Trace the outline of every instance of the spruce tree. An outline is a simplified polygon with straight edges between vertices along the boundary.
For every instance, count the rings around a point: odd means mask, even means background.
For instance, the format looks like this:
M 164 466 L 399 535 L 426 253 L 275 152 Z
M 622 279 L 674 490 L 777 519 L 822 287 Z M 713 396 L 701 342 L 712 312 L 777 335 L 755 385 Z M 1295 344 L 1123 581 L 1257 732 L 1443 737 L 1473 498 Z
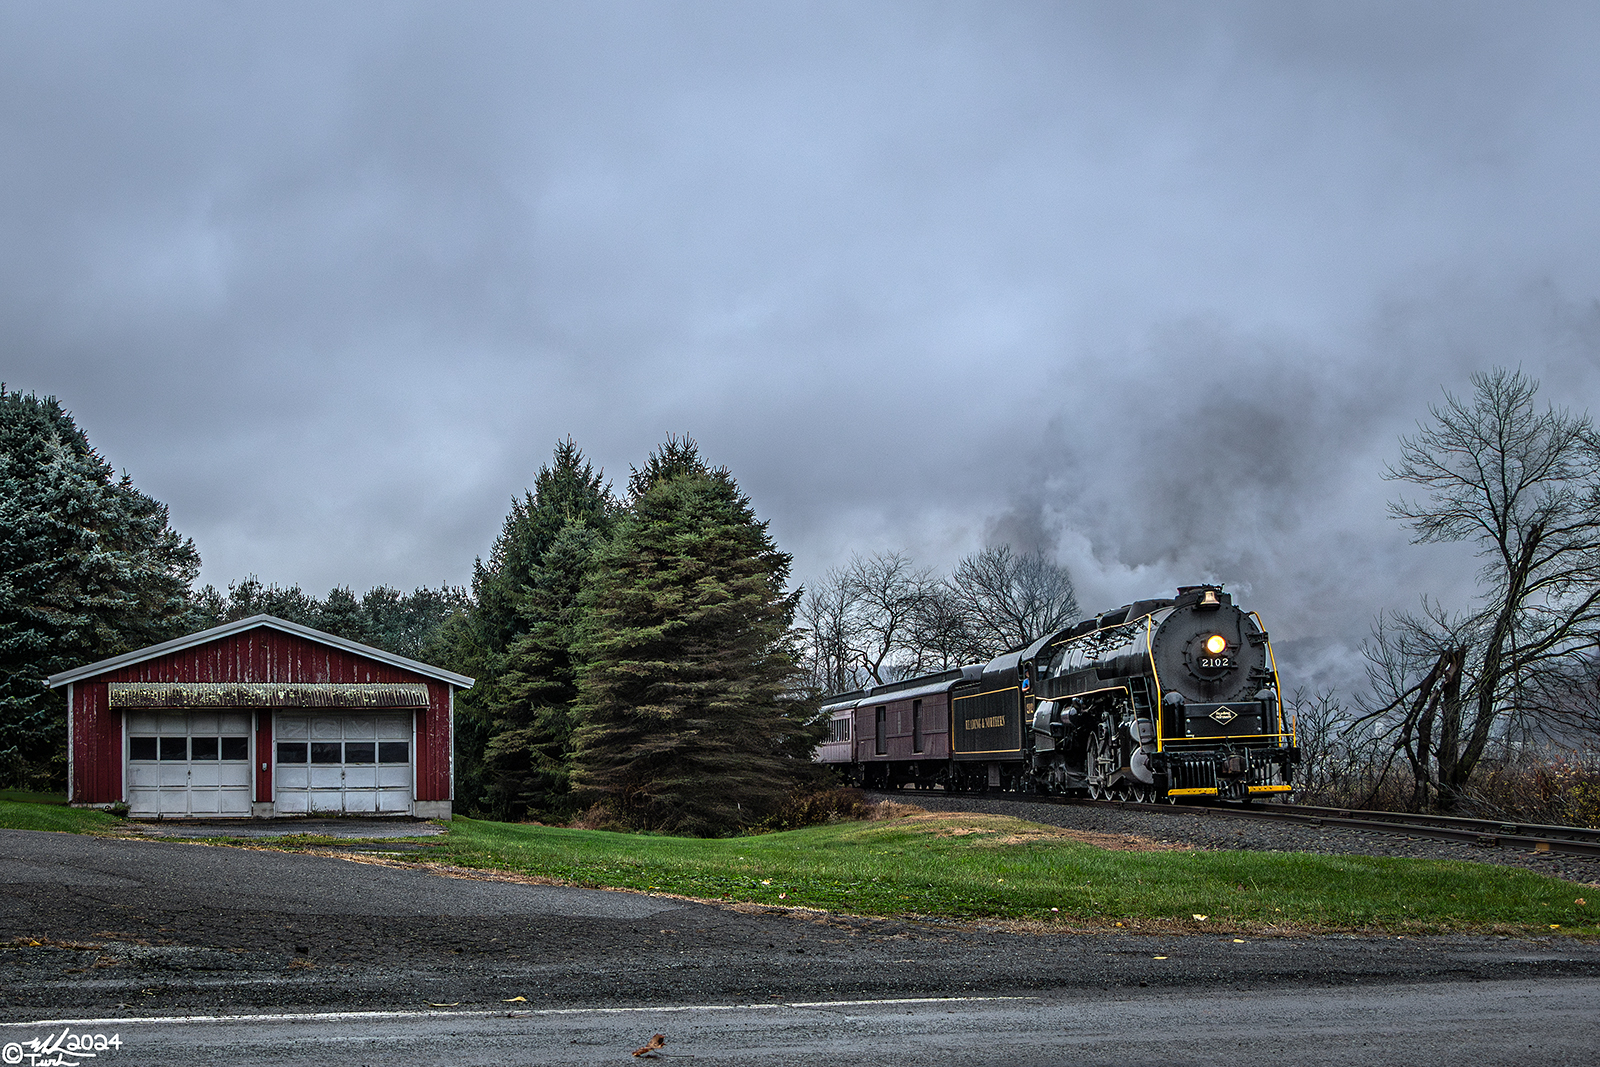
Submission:
M 457 755 L 458 793 L 468 806 L 499 818 L 518 818 L 530 813 L 526 803 L 517 799 L 521 794 L 558 795 L 564 790 L 555 782 L 552 790 L 527 786 L 541 753 L 565 747 L 556 732 L 526 731 L 538 718 L 523 680 L 537 675 L 538 664 L 520 664 L 512 648 L 544 621 L 547 599 L 530 604 L 547 554 L 568 524 L 581 524 L 595 537 L 604 539 L 615 521 L 618 507 L 602 472 L 595 469 L 570 437 L 556 446 L 551 463 L 538 471 L 533 489 L 514 502 L 487 562 L 479 560 L 475 565 L 470 609 L 447 623 L 438 645 L 447 666 L 476 678 L 475 686 L 458 697 Z M 498 734 L 523 731 L 498 743 L 491 757 L 490 746 Z
M 486 807 L 511 817 L 558 817 L 571 814 L 569 799 L 570 744 L 576 720 L 573 705 L 578 692 L 573 650 L 584 617 L 578 600 L 584 576 L 602 538 L 581 519 L 562 528 L 532 574 L 522 614 L 528 630 L 507 648 L 502 700 L 496 707 L 484 758 Z
M 577 705 L 581 721 L 575 737 L 574 786 L 632 828 L 701 836 L 730 833 L 758 822 L 814 771 L 806 755 L 818 737 L 806 724 L 810 707 L 795 694 L 799 680 L 792 628 L 798 593 L 786 590 L 791 557 L 778 549 L 726 468 L 709 468 L 690 439 L 671 438 L 630 481 L 632 505 L 610 541 L 600 548 L 579 601 L 586 617 Z
M 192 542 L 170 529 L 166 507 L 135 488 L 126 474 L 119 478 L 56 399 L 11 392 L 0 386 L 0 763 L 10 778 L 48 776 L 58 785 L 64 778 L 64 699 L 44 687 L 48 675 L 178 635 L 190 622 L 189 588 L 199 570 L 200 558 Z

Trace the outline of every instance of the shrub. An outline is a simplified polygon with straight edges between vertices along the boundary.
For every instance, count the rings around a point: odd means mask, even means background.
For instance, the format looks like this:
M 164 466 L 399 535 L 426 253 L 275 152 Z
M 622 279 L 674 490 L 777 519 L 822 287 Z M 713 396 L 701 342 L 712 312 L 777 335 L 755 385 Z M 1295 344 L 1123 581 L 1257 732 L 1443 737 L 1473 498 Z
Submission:
M 774 832 L 833 822 L 865 820 L 872 818 L 872 811 L 877 805 L 867 801 L 862 791 L 853 787 L 826 786 L 821 788 L 797 789 L 788 794 L 775 812 L 760 824 L 757 832 Z

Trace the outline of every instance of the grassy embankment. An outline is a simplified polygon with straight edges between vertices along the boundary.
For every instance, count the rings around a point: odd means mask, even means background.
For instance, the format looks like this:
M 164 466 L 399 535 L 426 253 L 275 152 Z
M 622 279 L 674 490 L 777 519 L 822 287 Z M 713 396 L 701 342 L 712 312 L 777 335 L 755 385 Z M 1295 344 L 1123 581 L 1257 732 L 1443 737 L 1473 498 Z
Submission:
M 122 825 L 122 819 L 104 812 L 69 808 L 64 795 L 28 792 L 20 790 L 0 790 L 0 829 L 46 830 L 85 833 L 114 831 Z
M 714 900 L 809 907 L 866 915 L 1004 919 L 1140 930 L 1292 931 L 1363 930 L 1408 933 L 1459 931 L 1596 935 L 1600 892 L 1520 869 L 1471 863 L 1293 853 L 1110 849 L 1076 840 L 1058 830 L 999 816 L 924 814 L 889 821 L 839 824 L 753 837 L 695 840 L 504 824 L 456 818 L 448 835 L 426 850 L 430 860 L 469 867 L 504 870 L 582 885 L 652 890 Z

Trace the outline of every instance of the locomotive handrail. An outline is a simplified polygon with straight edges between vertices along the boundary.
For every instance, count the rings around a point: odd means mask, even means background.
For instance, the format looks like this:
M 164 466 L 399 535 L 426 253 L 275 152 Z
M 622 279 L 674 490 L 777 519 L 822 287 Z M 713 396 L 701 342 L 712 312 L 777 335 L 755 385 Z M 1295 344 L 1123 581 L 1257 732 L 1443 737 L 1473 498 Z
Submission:
M 1281 682 L 1276 664 L 1275 655 L 1269 636 L 1265 642 L 1272 671 L 1274 689 L 1277 695 L 1280 737 L 1282 733 L 1283 711 L 1284 703 Z M 1291 715 L 1289 733 L 1291 744 L 1297 746 L 1297 716 Z M 1265 636 L 1267 632 L 1257 612 L 1252 611 L 1247 614 L 1256 624 L 1260 632 Z
M 1152 707 L 1152 715 L 1155 721 L 1156 745 L 1156 752 L 1164 752 L 1163 699 L 1163 690 L 1153 651 L 1152 617 L 1153 612 L 1144 616 L 1146 635 L 1146 652 L 1150 665 L 1155 691 Z

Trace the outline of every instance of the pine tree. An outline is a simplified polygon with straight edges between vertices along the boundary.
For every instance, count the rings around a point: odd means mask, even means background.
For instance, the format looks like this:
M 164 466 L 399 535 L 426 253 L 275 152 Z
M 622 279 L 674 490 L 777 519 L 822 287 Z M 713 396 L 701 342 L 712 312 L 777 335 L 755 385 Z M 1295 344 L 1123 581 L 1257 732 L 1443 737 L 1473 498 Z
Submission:
M 756 823 L 813 773 L 807 754 L 819 731 L 805 725 L 810 709 L 794 692 L 800 681 L 791 627 L 799 593 L 785 590 L 792 557 L 778 549 L 726 468 L 712 469 L 700 458 L 692 440 L 671 438 L 629 482 L 635 498 L 610 542 L 600 548 L 579 601 L 587 616 L 577 706 L 581 721 L 575 737 L 574 785 L 633 828 L 696 835 L 725 834 Z
M 539 780 L 542 755 L 565 747 L 559 713 L 536 713 L 525 681 L 538 675 L 537 663 L 521 663 L 513 648 L 545 620 L 544 601 L 529 604 L 547 555 L 567 525 L 581 524 L 596 538 L 605 538 L 616 520 L 617 504 L 601 471 L 595 469 L 570 437 L 557 445 L 550 464 L 541 468 L 530 491 L 514 503 L 488 561 L 475 563 L 471 608 L 451 621 L 441 634 L 440 649 L 447 666 L 476 678 L 476 686 L 459 697 L 457 745 L 458 792 L 468 804 L 498 818 L 518 818 L 529 813 L 520 796 L 556 797 L 565 790 L 554 778 L 535 788 L 527 783 Z M 550 729 L 535 726 L 550 718 Z M 496 736 L 515 731 L 496 744 Z
M 528 629 L 507 650 L 502 702 L 498 705 L 485 753 L 487 807 L 515 818 L 530 815 L 548 817 L 570 814 L 569 791 L 571 740 L 576 720 L 573 705 L 577 695 L 576 667 L 572 652 L 584 616 L 578 600 L 584 576 L 602 539 L 581 519 L 562 529 L 533 573 L 522 613 Z
M 48 765 L 57 784 L 64 778 L 64 700 L 44 687 L 47 675 L 183 633 L 190 622 L 189 588 L 201 564 L 193 543 L 170 529 L 166 507 L 135 488 L 126 474 L 119 478 L 55 399 L 11 392 L 0 385 L 0 756 L 12 777 L 41 774 Z

